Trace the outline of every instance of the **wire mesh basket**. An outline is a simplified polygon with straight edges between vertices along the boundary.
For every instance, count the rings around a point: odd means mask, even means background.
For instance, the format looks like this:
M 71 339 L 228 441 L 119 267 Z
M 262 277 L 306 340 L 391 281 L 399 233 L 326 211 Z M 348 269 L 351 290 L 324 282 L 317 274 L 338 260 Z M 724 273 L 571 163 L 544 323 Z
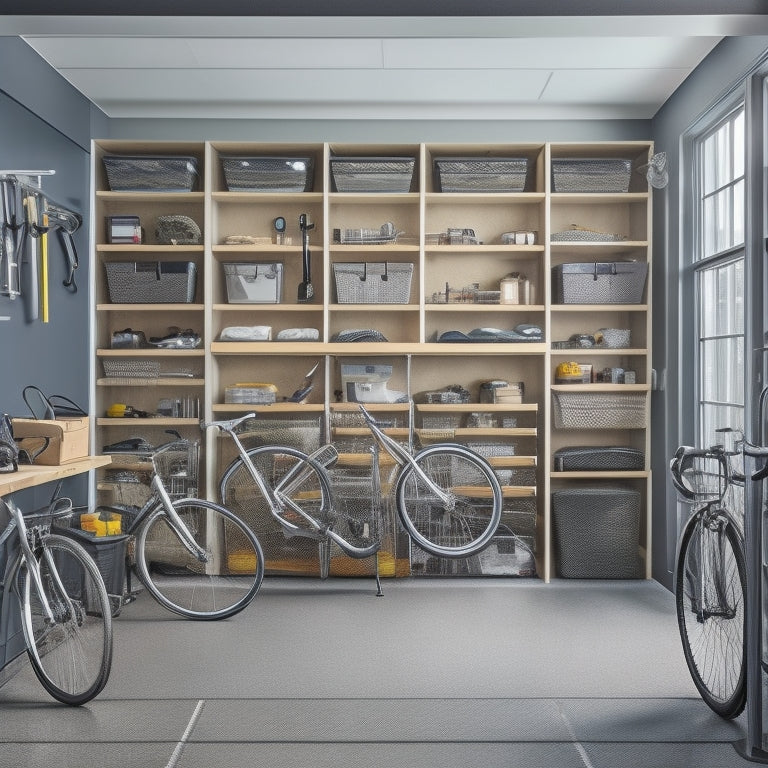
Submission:
M 555 391 L 553 395 L 553 414 L 555 428 L 562 429 L 640 429 L 646 427 L 647 405 L 646 392 L 569 392 Z
M 680 464 L 678 476 L 683 485 L 694 495 L 693 501 L 697 502 L 716 501 L 722 499 L 728 486 L 728 468 L 726 456 L 703 451 L 699 454 L 688 454 Z M 683 499 L 689 502 L 693 500 Z
M 152 455 L 152 464 L 155 472 L 159 477 L 172 500 L 188 497 L 193 497 L 197 496 L 199 461 L 199 443 L 194 441 L 180 440 L 161 447 Z
M 413 268 L 413 263 L 369 262 L 360 263 L 334 263 L 333 267 L 338 303 L 363 304 L 407 304 L 409 300 Z

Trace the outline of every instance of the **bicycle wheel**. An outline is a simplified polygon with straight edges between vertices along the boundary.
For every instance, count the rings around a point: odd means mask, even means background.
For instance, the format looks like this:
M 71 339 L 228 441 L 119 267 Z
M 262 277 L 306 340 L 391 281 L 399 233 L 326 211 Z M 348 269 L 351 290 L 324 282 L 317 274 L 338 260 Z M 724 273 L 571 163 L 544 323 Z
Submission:
M 700 512 L 695 522 L 687 527 L 682 540 L 676 575 L 676 604 L 678 621 L 686 662 L 694 682 L 706 704 L 723 718 L 734 718 L 743 711 L 746 701 L 746 666 L 744 620 L 746 582 L 744 556 L 738 535 L 731 523 L 720 515 L 707 520 Z
M 206 553 L 206 561 L 202 562 L 186 547 L 161 504 L 152 512 L 136 534 L 136 565 L 139 578 L 156 600 L 167 609 L 190 619 L 213 620 L 230 617 L 244 609 L 255 597 L 263 580 L 264 560 L 260 544 L 254 533 L 233 513 L 217 504 L 199 499 L 187 499 L 174 502 L 173 507 L 197 543 Z
M 95 562 L 80 545 L 67 538 L 53 534 L 45 537 L 35 554 L 40 572 L 44 595 L 53 614 L 53 624 L 45 616 L 42 602 L 25 562 L 21 565 L 17 579 L 17 587 L 22 606 L 23 628 L 30 660 L 38 678 L 46 690 L 57 700 L 70 705 L 80 705 L 94 698 L 105 686 L 111 669 L 112 653 L 112 624 L 110 600 L 101 575 Z
M 324 468 L 308 459 L 307 454 L 289 447 L 264 446 L 248 450 L 248 457 L 268 486 L 279 492 L 286 507 L 280 512 L 280 519 L 286 529 L 300 535 L 324 539 L 323 529 L 332 526 L 334 514 L 330 484 Z M 270 505 L 253 479 L 242 459 L 238 458 L 225 470 L 220 483 L 220 493 L 221 503 L 232 510 L 255 530 L 266 528 L 270 530 L 274 528 Z M 300 514 L 299 509 L 320 525 L 320 530 Z
M 489 543 L 500 523 L 502 504 L 502 493 L 498 480 L 488 463 L 472 451 L 458 445 L 436 444 L 417 453 L 413 460 L 430 481 L 449 496 L 448 506 L 441 500 L 412 466 L 406 465 L 398 480 L 396 491 L 397 508 L 402 522 L 416 544 L 429 553 L 439 557 L 467 557 L 480 551 Z

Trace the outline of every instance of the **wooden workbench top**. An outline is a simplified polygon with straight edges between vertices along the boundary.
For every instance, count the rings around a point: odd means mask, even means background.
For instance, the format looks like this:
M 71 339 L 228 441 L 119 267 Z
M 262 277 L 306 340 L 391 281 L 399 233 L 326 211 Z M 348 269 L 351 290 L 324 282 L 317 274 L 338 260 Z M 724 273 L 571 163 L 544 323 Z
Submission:
M 79 474 L 85 473 L 95 468 L 107 465 L 111 462 L 111 456 L 92 456 L 57 466 L 45 466 L 21 465 L 16 473 L 0 474 L 0 496 Z

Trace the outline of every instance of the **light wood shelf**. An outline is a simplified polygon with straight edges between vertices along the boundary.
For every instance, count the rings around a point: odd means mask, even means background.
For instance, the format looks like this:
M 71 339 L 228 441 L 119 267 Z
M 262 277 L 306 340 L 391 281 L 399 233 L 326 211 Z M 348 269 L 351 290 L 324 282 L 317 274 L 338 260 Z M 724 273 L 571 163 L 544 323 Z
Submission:
M 97 225 L 91 251 L 99 264 L 122 259 L 191 259 L 199 266 L 194 304 L 109 304 L 103 267 L 96 267 L 94 406 L 101 415 L 114 400 L 151 412 L 160 400 L 191 392 L 202 401 L 201 420 L 253 413 L 270 422 L 312 421 L 322 426 L 322 434 L 348 437 L 355 444 L 370 434 L 366 427 L 343 427 L 333 424 L 359 408 L 355 403 L 337 402 L 343 364 L 392 365 L 388 389 L 408 394 L 412 402 L 365 404 L 380 421 L 399 425 L 387 431 L 401 439 L 424 437 L 425 445 L 441 439 L 509 446 L 508 453 L 488 459 L 503 479 L 505 508 L 535 510 L 536 571 L 546 582 L 557 576 L 550 492 L 554 489 L 625 482 L 641 490 L 643 508 L 639 549 L 649 577 L 651 557 L 650 472 L 553 472 L 553 455 L 560 447 L 621 443 L 650 451 L 650 426 L 602 434 L 587 430 L 555 430 L 552 393 L 642 393 L 650 400 L 652 294 L 641 304 L 555 305 L 550 297 L 552 267 L 569 262 L 652 260 L 652 195 L 642 175 L 633 170 L 628 193 L 573 193 L 552 191 L 552 161 L 558 158 L 630 158 L 636 170 L 654 153 L 648 141 L 466 144 L 423 143 L 366 145 L 322 142 L 142 142 L 107 140 L 93 142 L 94 220 L 101 223 L 105 215 L 139 215 L 150 236 L 153 216 L 179 212 L 192 215 L 204 231 L 202 245 L 108 244 Z M 107 187 L 100 157 L 112 153 L 195 155 L 200 163 L 199 192 L 111 192 Z M 528 157 L 530 166 L 525 189 L 519 192 L 443 193 L 435 190 L 433 158 L 446 157 Z M 220 155 L 313 157 L 314 179 L 310 192 L 271 193 L 226 190 Z M 347 261 L 413 263 L 411 290 L 408 304 L 337 304 L 332 263 Z M 402 193 L 336 193 L 329 164 L 334 155 L 415 157 L 412 191 Z M 203 437 L 197 419 L 98 419 L 92 425 L 95 446 L 114 442 L 113 430 L 159 433 L 170 427 L 203 442 L 201 471 L 208 494 L 214 497 L 220 472 L 234 456 L 210 431 Z M 228 304 L 222 262 L 281 261 L 283 266 L 282 302 L 273 304 Z M 448 283 L 457 290 L 475 283 L 480 291 L 496 291 L 503 276 L 518 271 L 532 282 L 534 304 L 437 304 L 426 301 Z M 165 326 L 195 327 L 205 342 L 199 350 L 106 350 L 112 331 L 128 326 L 153 333 Z M 555 385 L 553 376 L 558 363 L 571 358 L 599 369 L 619 363 L 636 371 L 638 385 Z M 181 361 L 193 377 L 123 378 L 103 377 L 99 359 L 124 358 Z M 435 340 L 448 329 L 467 332 L 480 327 L 511 329 L 522 323 L 539 325 L 544 333 L 541 341 L 512 343 L 440 343 Z M 631 329 L 631 348 L 558 349 L 551 345 L 584 328 L 603 327 Z M 220 342 L 221 330 L 229 326 L 270 325 L 274 339 L 284 329 L 311 327 L 318 331 L 318 341 Z M 392 244 L 343 244 L 334 242 L 334 228 L 375 228 L 390 220 L 404 233 Z M 226 386 L 249 380 L 276 384 L 278 401 L 272 405 L 223 403 Z M 314 301 L 298 304 L 296 289 L 302 278 L 302 245 L 297 221 L 301 212 L 308 212 L 315 225 L 310 236 Z M 494 380 L 525 383 L 524 403 L 479 403 L 481 383 Z M 274 238 L 273 220 L 285 216 L 291 244 L 226 245 L 223 241 L 231 232 Z M 613 242 L 551 241 L 551 235 L 574 224 L 626 237 Z M 473 402 L 459 404 L 421 403 L 422 393 L 442 390 L 452 384 L 468 389 Z M 433 236 L 450 228 L 474 229 L 481 245 L 439 245 Z M 388 342 L 339 343 L 331 340 L 343 329 L 380 329 Z M 285 402 L 316 362 L 313 389 L 306 404 Z M 536 231 L 534 245 L 502 245 L 501 234 L 512 231 Z M 491 414 L 493 427 L 466 427 L 470 413 Z M 457 425 L 451 429 L 420 428 L 426 418 Z M 347 452 L 343 462 L 370 462 L 370 456 Z

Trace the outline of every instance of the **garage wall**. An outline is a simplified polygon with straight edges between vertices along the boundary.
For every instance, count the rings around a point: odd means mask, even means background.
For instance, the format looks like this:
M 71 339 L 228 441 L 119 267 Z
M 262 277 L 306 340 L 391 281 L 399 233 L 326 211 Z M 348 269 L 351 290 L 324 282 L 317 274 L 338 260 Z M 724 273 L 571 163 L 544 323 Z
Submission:
M 676 543 L 676 502 L 667 474 L 667 462 L 678 445 L 691 437 L 681 433 L 681 416 L 678 405 L 681 394 L 690 391 L 692 372 L 679 369 L 680 335 L 678 324 L 679 296 L 678 292 L 681 230 L 680 146 L 682 134 L 729 91 L 736 86 L 768 51 L 768 36 L 727 38 L 710 54 L 657 113 L 652 124 L 652 134 L 657 151 L 666 150 L 670 167 L 670 184 L 664 193 L 654 195 L 654 270 L 653 365 L 664 389 L 653 393 L 652 453 L 654 478 L 652 507 L 654 516 L 653 576 L 671 589 Z
M 26 413 L 21 391 L 26 384 L 36 384 L 46 392 L 65 394 L 81 404 L 87 404 L 89 376 L 88 329 L 88 310 L 89 144 L 93 120 L 98 120 L 97 110 L 17 38 L 0 37 L 0 170 L 53 169 L 56 173 L 44 181 L 44 190 L 57 202 L 84 215 L 84 224 L 75 236 L 80 265 L 76 273 L 77 293 L 71 293 L 62 284 L 67 272 L 64 253 L 56 237 L 49 238 L 50 292 L 50 323 L 27 322 L 23 301 L 0 297 L 0 319 L 0 339 L 0 411 L 20 416 Z M 68 481 L 65 492 L 85 501 L 84 479 Z M 47 501 L 50 489 L 26 492 L 31 504 Z

